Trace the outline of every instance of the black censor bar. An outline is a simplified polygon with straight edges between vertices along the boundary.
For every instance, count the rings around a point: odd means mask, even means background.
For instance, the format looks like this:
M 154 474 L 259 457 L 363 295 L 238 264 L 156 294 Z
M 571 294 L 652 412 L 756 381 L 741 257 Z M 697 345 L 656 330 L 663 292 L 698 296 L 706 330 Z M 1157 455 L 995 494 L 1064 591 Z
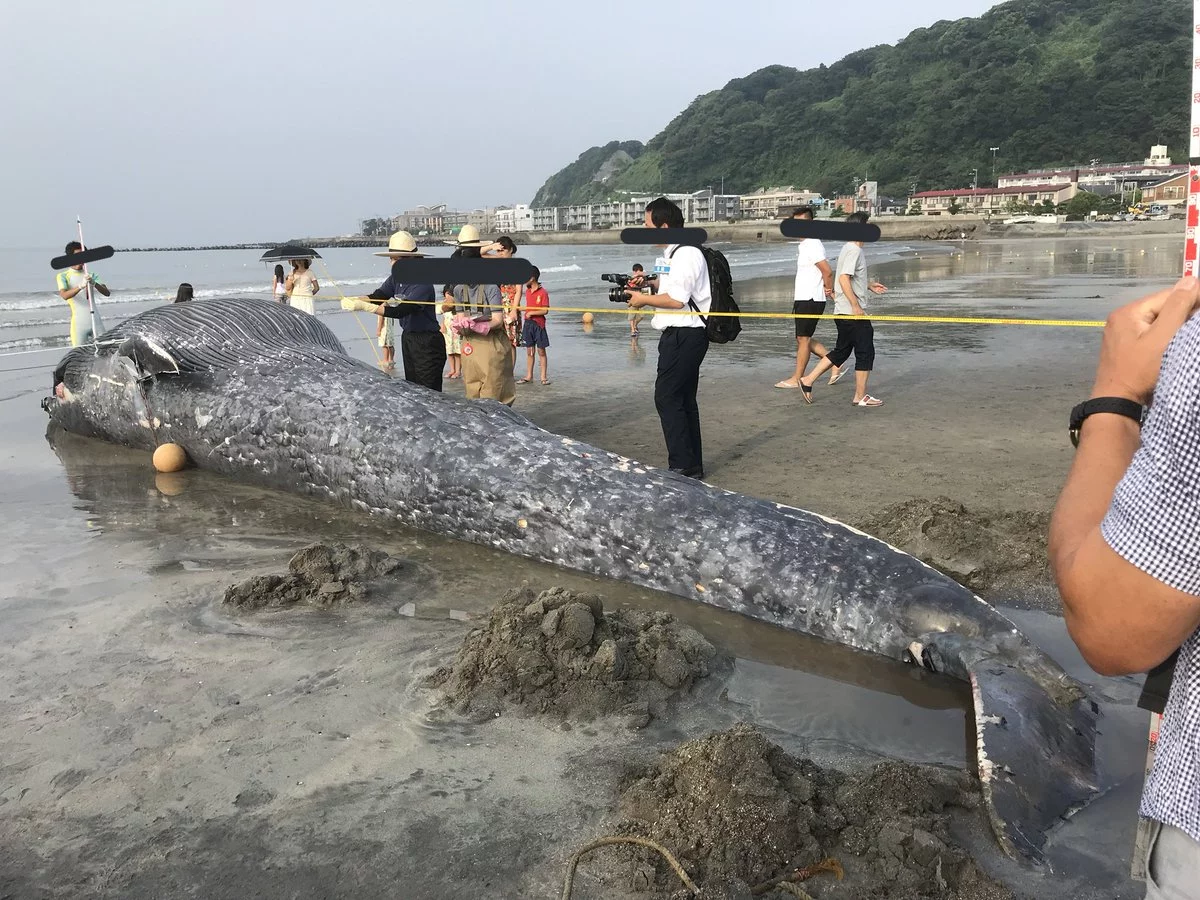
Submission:
M 636 245 L 666 245 L 701 246 L 707 241 L 708 237 L 706 230 L 702 228 L 657 228 L 635 227 L 623 229 L 620 236 L 622 243 Z
M 813 239 L 835 241 L 874 243 L 881 239 L 881 230 L 877 225 L 869 223 L 854 223 L 823 220 L 812 220 L 800 218 L 787 218 L 780 223 L 780 231 L 785 237 L 797 239 Z
M 406 284 L 446 284 L 479 285 L 524 284 L 534 276 L 534 267 L 528 260 L 517 258 L 500 259 L 482 258 L 399 258 L 393 262 L 391 273 L 396 282 Z
M 115 254 L 113 246 L 107 245 L 85 250 L 72 254 L 65 255 L 52 259 L 50 264 L 52 269 L 61 270 L 110 258 Z

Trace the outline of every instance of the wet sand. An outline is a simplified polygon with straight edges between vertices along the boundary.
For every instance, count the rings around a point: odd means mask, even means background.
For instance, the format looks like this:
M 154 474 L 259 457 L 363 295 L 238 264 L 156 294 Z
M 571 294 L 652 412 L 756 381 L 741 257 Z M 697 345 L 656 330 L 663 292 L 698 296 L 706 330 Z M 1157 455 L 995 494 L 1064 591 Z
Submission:
M 4 517 L 0 713 L 9 725 L 0 740 L 0 897 L 359 897 L 556 896 L 566 860 L 577 846 L 606 831 L 621 765 L 743 719 L 756 723 L 789 752 L 848 769 L 882 756 L 959 766 L 968 765 L 967 701 L 959 685 L 702 607 L 372 521 L 323 504 L 243 487 L 196 471 L 156 480 L 144 455 L 68 437 L 50 449 L 37 403 L 47 386 L 44 370 L 0 377 Z M 975 326 L 878 326 L 879 361 L 870 390 L 887 401 L 879 410 L 852 409 L 850 383 L 818 387 L 814 406 L 770 385 L 791 371 L 790 323 L 751 323 L 736 345 L 712 348 L 700 389 L 708 474 L 712 483 L 856 522 L 898 501 L 943 496 L 974 509 L 1036 512 L 1050 509 L 1070 460 L 1066 412 L 1088 390 L 1099 331 Z M 670 611 L 737 658 L 729 680 L 704 686 L 671 717 L 637 732 L 604 723 L 565 730 L 509 716 L 474 725 L 430 713 L 432 697 L 419 683 L 448 658 L 476 617 L 521 583 L 599 592 L 607 605 Z M 1082 241 L 965 246 L 960 254 L 904 261 L 875 273 L 895 289 L 879 310 L 1101 318 L 1113 307 L 1172 280 L 1180 249 L 1147 239 L 1113 245 Z M 1108 793 L 1064 825 L 1051 839 L 1049 869 L 1029 872 L 1001 858 L 981 817 L 964 815 L 957 826 L 986 869 L 1029 897 L 1139 897 L 1127 876 L 1144 748 L 1145 715 L 1135 709 L 1136 681 L 1091 676 L 1070 644 L 1047 591 L 1009 614 L 1102 701 L 1101 764 Z M 651 397 L 655 348 L 627 346 L 621 317 L 571 339 L 587 350 L 554 372 L 554 385 L 523 390 L 517 407 L 546 428 L 659 465 L 664 455 Z M 343 610 L 234 614 L 219 604 L 226 585 L 283 567 L 295 549 L 318 539 L 360 542 L 408 561 L 388 596 Z M 747 285 L 743 308 L 779 307 L 790 292 L 790 278 Z

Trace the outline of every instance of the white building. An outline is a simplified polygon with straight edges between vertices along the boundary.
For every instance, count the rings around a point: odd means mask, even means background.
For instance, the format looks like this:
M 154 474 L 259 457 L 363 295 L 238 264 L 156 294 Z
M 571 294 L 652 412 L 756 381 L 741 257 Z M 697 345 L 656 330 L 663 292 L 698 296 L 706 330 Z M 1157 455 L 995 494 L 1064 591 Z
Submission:
M 503 207 L 496 209 L 494 219 L 495 230 L 500 233 L 511 233 L 526 232 L 534 230 L 534 216 L 532 208 L 526 204 L 519 204 L 511 208 Z
M 530 211 L 532 230 L 539 231 L 618 229 L 644 226 L 645 205 L 662 195 L 680 206 L 686 222 L 696 224 L 726 221 L 741 218 L 740 196 L 719 194 L 705 190 L 687 194 L 680 193 L 632 195 L 627 199 L 599 203 L 557 207 L 537 207 Z
M 741 218 L 748 220 L 758 220 L 777 219 L 790 214 L 793 209 L 799 206 L 814 205 L 825 205 L 822 195 L 803 188 L 799 189 L 789 186 L 765 188 L 741 196 L 740 201 Z
M 1077 184 L 1080 189 L 1103 195 L 1113 194 L 1134 188 L 1143 188 L 1163 181 L 1188 171 L 1187 165 L 1175 165 L 1169 156 L 1167 145 L 1154 145 L 1148 158 L 1141 162 L 1110 164 L 1097 161 L 1092 165 L 1037 170 L 1001 176 L 998 180 L 998 188 L 1024 188 L 1055 184 Z

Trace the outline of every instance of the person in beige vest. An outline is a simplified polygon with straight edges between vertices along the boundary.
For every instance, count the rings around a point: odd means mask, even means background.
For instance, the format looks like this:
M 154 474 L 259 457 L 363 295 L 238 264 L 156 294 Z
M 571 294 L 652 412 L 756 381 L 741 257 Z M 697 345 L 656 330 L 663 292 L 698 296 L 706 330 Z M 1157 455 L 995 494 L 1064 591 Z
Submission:
M 506 330 L 506 319 L 511 316 L 515 321 L 515 314 L 504 309 L 502 297 L 498 285 L 454 285 L 453 290 L 456 308 L 461 314 L 452 325 L 462 336 L 462 377 L 467 399 L 493 399 L 510 406 L 516 401 L 516 389 L 514 376 L 515 350 Z M 457 240 L 450 243 L 456 248 L 454 256 L 461 258 L 480 258 L 480 248 L 492 242 L 480 239 L 478 231 L 473 225 L 466 225 L 460 230 Z

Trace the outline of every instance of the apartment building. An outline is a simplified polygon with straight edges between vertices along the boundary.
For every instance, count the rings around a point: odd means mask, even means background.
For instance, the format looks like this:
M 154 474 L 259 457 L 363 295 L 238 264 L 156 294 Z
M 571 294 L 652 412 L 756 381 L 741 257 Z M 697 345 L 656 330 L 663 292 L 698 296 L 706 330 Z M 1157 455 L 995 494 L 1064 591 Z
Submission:
M 789 186 L 765 188 L 740 196 L 740 218 L 747 220 L 756 220 L 779 219 L 789 214 L 796 206 L 813 205 L 824 205 L 824 200 L 822 196 L 805 188 L 799 189 Z

